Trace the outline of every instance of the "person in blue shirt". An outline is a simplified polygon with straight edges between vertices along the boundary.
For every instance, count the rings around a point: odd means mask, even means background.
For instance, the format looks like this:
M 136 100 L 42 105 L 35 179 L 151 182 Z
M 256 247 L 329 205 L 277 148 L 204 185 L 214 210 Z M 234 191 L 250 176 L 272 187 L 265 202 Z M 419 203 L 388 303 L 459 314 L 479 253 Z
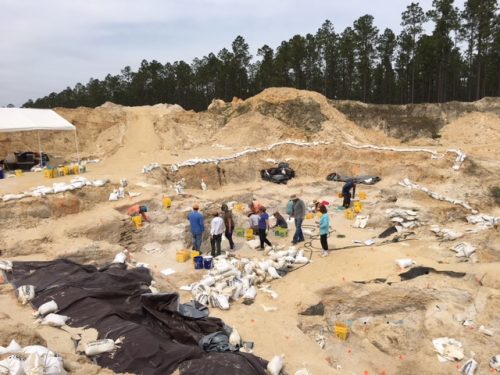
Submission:
M 270 227 L 269 224 L 269 216 L 266 212 L 266 208 L 262 205 L 259 209 L 259 219 L 258 230 L 260 242 L 260 249 L 263 250 L 264 248 L 264 244 L 268 244 L 267 245 L 272 247 L 272 246 L 271 242 L 267 239 L 267 231 L 268 233 Z
M 190 223 L 192 235 L 193 235 L 193 250 L 200 251 L 202 242 L 202 238 L 204 230 L 205 230 L 204 225 L 204 216 L 199 211 L 199 205 L 194 203 L 193 207 L 193 211 L 188 215 L 188 219 Z
M 320 236 L 320 240 L 323 251 L 322 254 L 323 257 L 328 256 L 328 242 L 327 238 L 329 233 L 330 225 L 330 220 L 327 211 L 326 207 L 322 204 L 319 208 L 319 210 L 322 214 L 322 215 L 319 221 Z
M 342 206 L 347 209 L 348 208 L 349 208 L 351 202 L 351 198 L 354 199 L 355 197 L 355 192 L 356 186 L 355 182 L 351 179 L 346 182 L 342 188 L 343 202 Z M 352 197 L 350 192 L 351 191 L 352 188 Z

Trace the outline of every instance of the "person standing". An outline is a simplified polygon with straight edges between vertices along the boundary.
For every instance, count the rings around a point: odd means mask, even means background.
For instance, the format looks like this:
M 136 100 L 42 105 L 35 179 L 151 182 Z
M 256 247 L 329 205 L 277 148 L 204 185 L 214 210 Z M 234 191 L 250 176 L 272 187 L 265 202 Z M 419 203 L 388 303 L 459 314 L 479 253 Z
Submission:
M 355 197 L 355 193 L 356 185 L 354 181 L 355 180 L 349 179 L 344 185 L 342 189 L 343 201 L 342 207 L 346 208 L 346 209 L 350 207 L 351 200 L 351 196 L 353 200 Z M 350 191 L 352 188 L 352 192 L 353 190 L 352 197 Z
M 234 243 L 232 237 L 232 235 L 234 231 L 235 226 L 233 217 L 232 212 L 228 207 L 227 204 L 222 204 L 221 209 L 223 212 L 223 217 L 225 228 L 225 237 L 229 240 L 230 250 L 234 250 Z
M 263 206 L 261 206 L 259 212 L 259 217 L 258 230 L 260 242 L 260 249 L 263 250 L 264 248 L 264 244 L 267 244 L 268 246 L 272 246 L 271 242 L 267 239 L 267 233 L 270 229 L 269 224 L 269 216 L 266 212 L 266 208 Z
M 304 236 L 302 230 L 302 224 L 305 217 L 306 209 L 304 201 L 300 199 L 294 193 L 290 199 L 294 202 L 292 210 L 292 215 L 290 215 L 294 218 L 295 226 L 295 231 L 292 242 L 294 244 L 304 241 Z
M 199 206 L 196 202 L 193 206 L 193 211 L 188 215 L 188 219 L 190 223 L 193 240 L 193 250 L 200 251 L 202 242 L 202 238 L 204 230 L 205 230 L 204 225 L 204 216 L 199 211 Z
M 327 211 L 326 207 L 324 205 L 320 205 L 319 208 L 319 212 L 323 214 L 322 215 L 319 221 L 320 242 L 323 250 L 322 255 L 324 257 L 328 256 L 328 242 L 327 238 L 329 233 L 330 225 L 330 220 Z
M 220 217 L 218 212 L 214 212 L 214 217 L 211 222 L 210 238 L 211 246 L 211 256 L 215 257 L 221 254 L 221 245 L 222 235 L 225 230 L 224 220 Z
M 249 229 L 250 227 L 253 231 L 256 236 L 258 233 L 259 225 L 259 221 L 260 217 L 258 213 L 250 213 L 249 216 Z

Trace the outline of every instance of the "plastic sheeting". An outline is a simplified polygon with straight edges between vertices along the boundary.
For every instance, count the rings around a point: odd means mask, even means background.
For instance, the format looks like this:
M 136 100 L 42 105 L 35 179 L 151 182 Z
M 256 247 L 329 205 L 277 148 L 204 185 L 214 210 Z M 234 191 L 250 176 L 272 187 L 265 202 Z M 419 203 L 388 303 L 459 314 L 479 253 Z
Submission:
M 179 367 L 181 375 L 193 375 L 202 373 L 208 375 L 264 375 L 267 362 L 251 354 L 238 352 L 210 353 L 203 351 L 199 344 L 200 340 L 207 335 L 225 330 L 223 320 L 209 317 L 193 318 L 189 317 L 192 312 L 190 307 L 179 309 L 179 297 L 176 293 L 160 294 L 150 294 L 151 274 L 147 268 L 126 269 L 125 265 L 117 264 L 101 269 L 88 265 L 80 265 L 64 259 L 46 262 L 13 262 L 12 273 L 7 274 L 10 282 L 15 286 L 30 284 L 36 286 L 36 297 L 31 301 L 35 308 L 53 299 L 59 307 L 58 313 L 71 317 L 68 325 L 76 327 L 88 326 L 97 329 L 100 339 L 117 339 L 123 336 L 123 343 L 113 354 L 105 353 L 96 357 L 97 364 L 119 373 L 129 372 L 146 375 L 169 374 Z

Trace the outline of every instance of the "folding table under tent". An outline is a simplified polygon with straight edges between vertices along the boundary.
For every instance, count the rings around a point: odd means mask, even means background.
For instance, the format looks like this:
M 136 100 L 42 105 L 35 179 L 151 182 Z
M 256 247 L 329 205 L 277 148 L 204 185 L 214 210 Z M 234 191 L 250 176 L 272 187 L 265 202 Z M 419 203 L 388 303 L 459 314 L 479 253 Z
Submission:
M 77 134 L 76 127 L 52 110 L 48 109 L 8 108 L 0 108 L 0 132 L 10 132 L 33 131 L 37 131 L 40 156 L 40 162 L 42 162 L 42 150 L 39 132 L 47 130 L 54 131 L 73 131 L 74 133 L 76 150 L 78 163 L 80 163 Z

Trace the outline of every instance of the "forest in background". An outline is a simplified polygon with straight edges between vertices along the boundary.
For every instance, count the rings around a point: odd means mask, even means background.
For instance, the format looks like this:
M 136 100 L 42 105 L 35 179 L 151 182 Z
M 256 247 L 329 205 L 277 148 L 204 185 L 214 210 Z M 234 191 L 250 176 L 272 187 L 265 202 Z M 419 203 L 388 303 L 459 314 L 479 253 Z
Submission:
M 336 32 L 333 22 L 326 20 L 314 34 L 296 35 L 274 49 L 266 44 L 258 49 L 255 59 L 251 56 L 248 45 L 242 36 L 237 36 L 230 47 L 193 60 L 190 64 L 184 61 L 162 63 L 156 60 L 142 61 L 137 71 L 132 71 L 128 65 L 117 75 L 108 74 L 103 80 L 92 78 L 85 84 L 79 83 L 60 92 L 26 102 L 23 107 L 43 108 L 84 106 L 95 107 L 109 101 L 127 106 L 150 105 L 161 103 L 180 104 L 184 109 L 205 110 L 214 98 L 230 101 L 235 97 L 246 99 L 269 87 L 290 87 L 318 92 L 331 99 L 357 100 L 368 103 L 400 104 L 428 102 L 471 101 L 488 96 L 500 96 L 500 17 L 497 0 L 466 0 L 463 10 L 456 7 L 453 0 L 433 0 L 432 9 L 425 10 L 417 3 L 410 3 L 401 16 L 401 31 L 397 36 L 389 27 L 382 31 L 375 26 L 373 15 L 363 15 L 341 32 Z M 431 33 L 425 33 L 424 24 L 432 22 Z

